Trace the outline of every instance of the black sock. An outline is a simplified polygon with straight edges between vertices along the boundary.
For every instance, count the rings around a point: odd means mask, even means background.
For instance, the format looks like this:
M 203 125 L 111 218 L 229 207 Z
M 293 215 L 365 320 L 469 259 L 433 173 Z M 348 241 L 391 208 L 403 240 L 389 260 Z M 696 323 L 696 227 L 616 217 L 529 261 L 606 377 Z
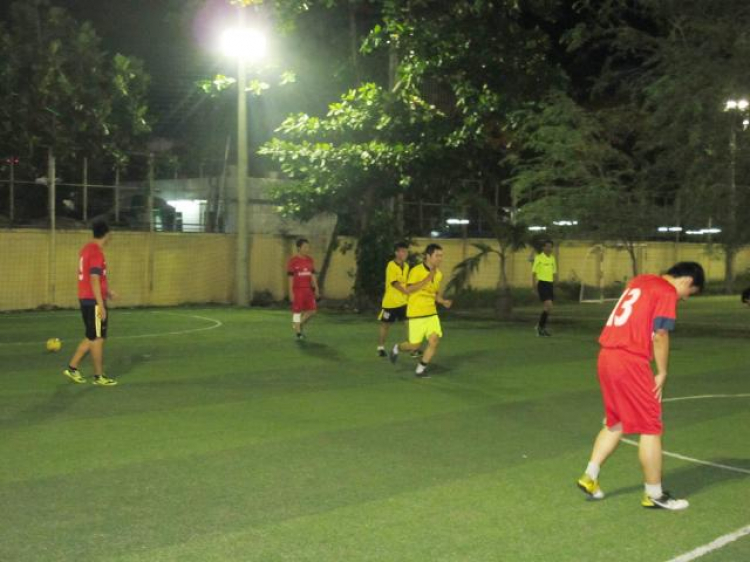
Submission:
M 539 326 L 541 329 L 545 329 L 548 317 L 548 312 L 545 311 L 541 314 L 539 322 Z
M 69 370 L 74 372 L 78 370 L 76 368 L 71 366 L 70 364 L 68 367 Z
M 428 366 L 428 364 L 421 360 L 419 362 L 421 366 L 426 367 Z

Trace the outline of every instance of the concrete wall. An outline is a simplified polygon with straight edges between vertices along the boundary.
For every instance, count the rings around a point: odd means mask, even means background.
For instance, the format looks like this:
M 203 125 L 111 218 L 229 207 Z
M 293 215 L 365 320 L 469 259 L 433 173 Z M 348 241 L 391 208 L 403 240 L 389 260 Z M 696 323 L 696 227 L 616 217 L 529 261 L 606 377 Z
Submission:
M 163 306 L 190 303 L 229 303 L 233 300 L 235 236 L 230 234 L 203 234 L 116 232 L 106 251 L 111 284 L 121 295 L 120 306 Z M 46 230 L 2 230 L 0 234 L 0 310 L 31 309 L 46 305 L 74 307 L 78 304 L 76 291 L 78 250 L 90 237 L 86 231 L 58 231 L 54 237 Z M 588 242 L 564 242 L 556 247 L 561 280 L 580 280 L 591 285 L 597 285 L 597 269 L 601 268 L 603 283 L 607 285 L 627 280 L 631 275 L 630 259 L 625 249 L 605 248 L 601 257 Z M 287 294 L 286 261 L 293 252 L 293 239 L 283 235 L 257 234 L 251 238 L 250 280 L 253 293 L 267 291 L 278 301 Z M 637 248 L 640 272 L 659 273 L 677 261 L 689 260 L 703 263 L 710 281 L 721 281 L 724 271 L 723 256 L 718 247 L 699 244 L 680 244 L 653 242 Z M 335 299 L 346 299 L 352 292 L 355 268 L 353 241 L 345 240 L 343 245 L 351 247 L 346 253 L 334 253 L 326 283 L 326 296 Z M 508 257 L 508 278 L 513 286 L 529 286 L 533 252 L 527 248 Z M 471 240 L 448 239 L 438 241 L 445 250 L 444 270 L 447 275 L 458 262 L 476 251 Z M 493 254 L 471 280 L 474 288 L 494 288 L 499 278 L 499 260 Z M 320 270 L 327 241 L 322 237 L 311 239 L 314 259 Z M 735 269 L 739 273 L 750 268 L 750 247 L 738 253 Z M 418 239 L 414 250 L 422 250 L 432 239 Z

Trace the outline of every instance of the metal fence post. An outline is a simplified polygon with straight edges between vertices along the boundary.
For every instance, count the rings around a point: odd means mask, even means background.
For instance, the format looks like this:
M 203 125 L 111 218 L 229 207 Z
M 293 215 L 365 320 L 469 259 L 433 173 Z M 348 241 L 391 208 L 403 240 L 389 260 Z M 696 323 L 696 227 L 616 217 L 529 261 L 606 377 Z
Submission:
M 50 147 L 48 154 L 48 174 L 47 174 L 49 218 L 50 222 L 50 239 L 48 257 L 48 280 L 49 304 L 54 305 L 56 298 L 56 164 L 54 154 Z
M 84 156 L 83 161 L 83 218 L 84 222 L 88 222 L 88 160 L 86 156 Z
M 153 200 L 154 176 L 154 169 L 155 163 L 154 152 L 149 153 L 148 172 L 148 189 L 147 208 L 149 224 L 149 231 L 152 232 L 155 230 L 153 211 L 154 211 Z
M 115 169 L 115 185 L 114 189 L 115 195 L 115 222 L 119 224 L 120 216 L 120 188 L 119 190 L 120 182 L 120 169 L 118 165 Z
M 15 174 L 14 172 L 15 158 L 16 157 L 12 156 L 10 162 L 10 173 L 9 196 L 9 222 L 12 227 L 14 220 L 15 213 L 14 196 L 15 180 L 14 176 Z

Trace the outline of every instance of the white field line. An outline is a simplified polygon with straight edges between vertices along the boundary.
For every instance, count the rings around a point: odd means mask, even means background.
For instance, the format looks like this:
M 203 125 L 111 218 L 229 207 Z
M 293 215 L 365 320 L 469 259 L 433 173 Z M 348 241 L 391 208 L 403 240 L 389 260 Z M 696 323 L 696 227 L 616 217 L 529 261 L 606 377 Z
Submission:
M 745 536 L 750 535 L 750 524 L 733 532 L 721 536 L 707 544 L 698 547 L 688 552 L 671 559 L 667 562 L 690 562 L 722 548 L 727 545 Z M 666 451 L 662 451 L 664 455 L 693 463 L 745 474 L 750 474 L 750 470 L 742 468 L 710 462 Z M 672 402 L 692 400 L 724 398 L 743 398 L 750 397 L 749 393 L 743 394 L 725 394 L 703 395 L 668 398 L 663 400 L 663 402 Z M 629 439 L 621 439 L 626 443 L 637 447 L 638 443 Z
M 113 339 L 135 339 L 179 335 L 184 335 L 212 330 L 224 326 L 221 321 L 211 318 L 203 316 L 182 314 L 173 312 L 159 311 L 152 311 L 151 314 L 166 314 L 191 318 L 200 320 L 210 322 L 210 326 L 175 331 L 154 333 L 120 336 L 113 336 Z M 6 342 L 0 343 L 0 347 L 7 346 L 39 345 L 45 342 L 25 341 L 27 342 Z M 117 313 L 118 317 L 121 314 L 134 314 L 132 312 Z
M 727 545 L 745 536 L 750 535 L 750 525 L 722 536 L 709 543 L 701 546 L 691 551 L 671 559 L 667 562 L 689 562 L 722 548 Z

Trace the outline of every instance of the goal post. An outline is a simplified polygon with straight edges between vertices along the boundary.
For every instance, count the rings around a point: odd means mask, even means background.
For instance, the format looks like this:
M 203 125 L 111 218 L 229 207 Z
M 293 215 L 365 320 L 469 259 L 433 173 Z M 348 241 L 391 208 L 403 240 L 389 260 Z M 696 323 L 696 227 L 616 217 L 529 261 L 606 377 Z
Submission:
M 617 285 L 607 286 L 605 282 L 605 271 L 604 267 L 607 248 L 603 245 L 599 244 L 591 247 L 587 252 L 583 260 L 580 272 L 580 282 L 579 303 L 602 303 L 611 301 L 615 301 L 620 297 L 621 287 Z

